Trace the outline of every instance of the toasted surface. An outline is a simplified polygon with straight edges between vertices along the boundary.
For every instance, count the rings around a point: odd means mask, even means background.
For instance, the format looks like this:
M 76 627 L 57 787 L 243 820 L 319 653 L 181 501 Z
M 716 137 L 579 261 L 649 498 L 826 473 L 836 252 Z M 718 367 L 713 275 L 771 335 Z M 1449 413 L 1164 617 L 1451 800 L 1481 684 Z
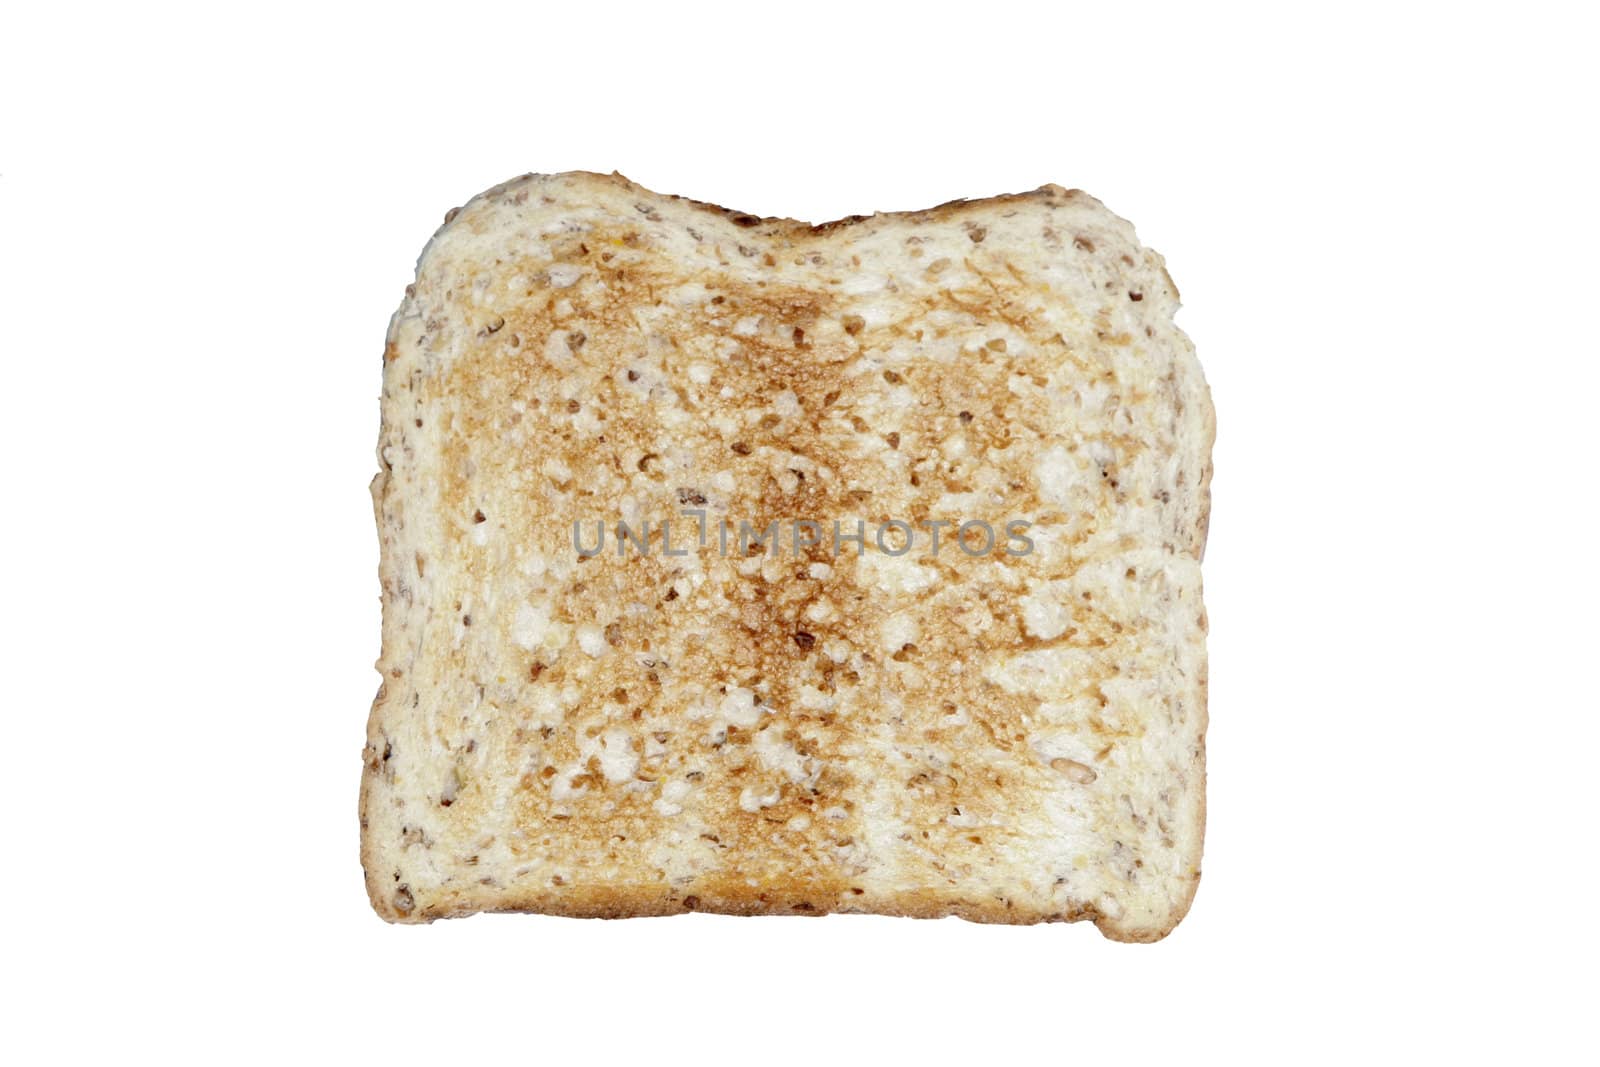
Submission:
M 702 910 L 745 914 L 850 911 L 1014 922 L 1090 918 L 1114 939 L 1155 940 L 1183 917 L 1198 882 L 1204 818 L 1205 628 L 1199 565 L 1206 529 L 1214 416 L 1193 348 L 1172 322 L 1178 295 L 1158 256 L 1091 196 L 1061 188 L 817 226 L 755 217 L 649 192 L 619 177 L 578 173 L 515 179 L 453 211 L 427 248 L 388 333 L 375 505 L 382 546 L 383 684 L 370 714 L 361 797 L 362 859 L 373 906 L 385 919 L 414 922 L 493 909 L 618 917 Z M 821 544 L 740 555 L 738 528 L 817 521 Z M 1031 551 L 970 553 L 952 541 L 954 525 L 978 520 L 997 532 L 1022 521 Z M 586 557 L 599 523 L 650 524 L 656 543 Z M 874 543 L 874 527 L 892 519 L 917 525 L 913 551 L 894 556 Z M 853 536 L 862 520 L 867 539 L 833 551 L 832 523 Z M 923 530 L 948 519 L 936 553 Z M 720 550 L 717 522 L 727 520 L 733 545 Z

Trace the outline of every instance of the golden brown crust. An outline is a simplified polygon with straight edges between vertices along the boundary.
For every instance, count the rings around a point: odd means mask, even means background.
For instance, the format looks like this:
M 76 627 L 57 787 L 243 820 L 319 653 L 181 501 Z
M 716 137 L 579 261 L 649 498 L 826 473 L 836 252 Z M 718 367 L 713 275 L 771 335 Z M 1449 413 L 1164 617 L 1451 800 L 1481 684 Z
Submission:
M 486 911 L 549 915 L 570 918 L 611 919 L 666 916 L 693 913 L 745 916 L 789 914 L 810 916 L 868 914 L 910 918 L 954 917 L 976 922 L 1007 925 L 1030 925 L 1053 922 L 1094 921 L 1113 941 L 1154 942 L 1171 930 L 1124 932 L 1104 919 L 1091 904 L 1056 912 L 1033 913 L 982 901 L 951 900 L 929 892 L 908 891 L 886 899 L 877 899 L 870 908 L 850 906 L 848 902 L 820 900 L 803 892 L 770 889 L 687 894 L 662 893 L 657 886 L 597 886 L 580 897 L 550 893 L 498 896 L 493 907 L 441 903 L 419 909 L 415 915 L 400 916 L 389 899 L 374 903 L 376 909 L 385 919 L 427 922 L 468 916 Z
M 892 224 L 898 221 L 929 223 L 956 220 L 969 214 L 986 214 L 1010 204 L 1038 201 L 1059 203 L 1076 198 L 1089 198 L 1082 190 L 1067 188 L 1051 183 L 1026 192 L 978 198 L 957 198 L 926 209 L 880 212 L 870 215 L 854 214 L 819 223 L 811 223 L 780 216 L 762 216 L 683 196 L 658 194 L 617 173 L 581 172 L 569 172 L 571 177 L 614 184 L 639 197 L 667 200 L 687 205 L 759 235 L 798 238 L 831 235 L 863 223 Z M 505 183 L 484 193 L 479 199 L 490 196 L 514 183 Z M 454 213 L 447 213 L 446 222 L 453 221 Z

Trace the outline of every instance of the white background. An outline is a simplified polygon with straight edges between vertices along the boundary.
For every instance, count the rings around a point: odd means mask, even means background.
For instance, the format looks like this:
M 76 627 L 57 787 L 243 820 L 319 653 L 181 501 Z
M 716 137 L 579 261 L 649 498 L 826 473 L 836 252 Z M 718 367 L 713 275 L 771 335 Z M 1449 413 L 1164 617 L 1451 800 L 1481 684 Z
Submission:
M 1233 8 L 993 3 L 948 7 L 560 4 L 315 6 L 13 5 L 0 28 L 0 337 L 5 494 L 4 898 L 5 1043 L 30 1062 L 83 1055 L 309 1057 L 337 1062 L 1121 1062 L 1431 1057 L 1594 1062 L 1596 835 L 1596 322 L 1595 32 L 1580 6 Z M 511 915 L 393 928 L 370 913 L 357 860 L 356 786 L 378 642 L 377 544 L 369 506 L 383 333 L 423 244 L 449 207 L 521 171 L 616 168 L 652 189 L 812 221 L 1064 183 L 1098 195 L 1168 257 L 1219 411 L 1212 541 L 1205 568 L 1211 624 L 1210 818 L 1203 885 L 1188 920 L 1157 946 L 1113 945 L 1087 925 L 1013 928 L 866 918 L 744 920 L 703 916 L 606 924 Z

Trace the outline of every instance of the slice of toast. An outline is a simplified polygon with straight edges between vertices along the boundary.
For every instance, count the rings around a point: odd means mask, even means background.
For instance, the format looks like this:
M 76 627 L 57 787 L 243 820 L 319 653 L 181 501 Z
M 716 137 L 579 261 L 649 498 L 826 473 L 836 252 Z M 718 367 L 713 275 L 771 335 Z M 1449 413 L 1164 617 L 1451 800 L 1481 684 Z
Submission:
M 1018 923 L 1089 918 L 1116 940 L 1160 939 L 1184 916 L 1197 886 L 1204 824 L 1205 630 L 1199 563 L 1207 529 L 1213 410 L 1192 346 L 1172 322 L 1179 296 L 1159 257 L 1091 196 L 1051 186 L 1026 194 L 811 226 L 654 194 L 619 177 L 577 173 L 514 179 L 448 214 L 388 330 L 375 506 L 382 547 L 383 683 L 370 714 L 361 794 L 362 860 L 372 906 L 387 920 L 417 922 L 490 910 L 615 917 L 706 911 L 741 914 L 858 912 Z

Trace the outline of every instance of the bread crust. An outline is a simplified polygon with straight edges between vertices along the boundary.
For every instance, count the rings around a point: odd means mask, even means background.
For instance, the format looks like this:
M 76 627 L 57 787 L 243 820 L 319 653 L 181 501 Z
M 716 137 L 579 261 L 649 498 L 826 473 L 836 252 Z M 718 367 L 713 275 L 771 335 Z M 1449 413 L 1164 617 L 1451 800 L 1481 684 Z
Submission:
M 391 735 L 398 715 L 389 683 L 411 685 L 421 656 L 414 620 L 399 607 L 421 598 L 420 575 L 408 570 L 419 513 L 429 509 L 413 482 L 396 486 L 394 448 L 427 448 L 425 441 L 404 441 L 396 429 L 407 415 L 386 388 L 379 472 L 370 487 L 384 551 L 379 574 L 384 590 L 384 652 L 377 665 L 385 680 L 371 708 L 360 799 L 361 855 L 369 897 L 376 913 L 390 922 L 416 923 L 486 911 L 527 912 L 574 917 L 619 918 L 703 912 L 735 915 L 868 913 L 923 918 L 951 916 L 992 924 L 1090 920 L 1110 939 L 1134 942 L 1160 941 L 1186 915 L 1198 890 L 1200 850 L 1205 825 L 1204 738 L 1208 714 L 1203 642 L 1206 624 L 1200 608 L 1198 676 L 1190 680 L 1193 701 L 1186 730 L 1195 736 L 1186 771 L 1199 779 L 1184 786 L 1193 806 L 1184 871 L 1173 874 L 1171 901 L 1159 915 L 1125 910 L 1113 915 L 1098 901 L 983 892 L 959 892 L 928 886 L 857 886 L 848 878 L 768 872 L 758 879 L 704 873 L 680 886 L 661 879 L 600 881 L 509 886 L 498 876 L 473 883 L 453 873 L 425 886 L 398 856 L 394 832 L 429 834 L 412 823 L 397 821 L 394 809 L 407 809 L 390 763 Z M 419 260 L 418 286 L 433 251 L 461 225 L 480 226 L 474 205 L 502 205 L 544 182 L 559 181 L 568 198 L 624 196 L 647 217 L 661 205 L 672 204 L 748 235 L 758 248 L 793 250 L 817 239 L 844 239 L 857 230 L 952 228 L 995 226 L 1012 206 L 1080 204 L 1126 227 L 1081 191 L 1048 185 L 1032 192 L 973 201 L 957 200 L 921 211 L 849 217 L 816 225 L 783 218 L 765 218 L 685 198 L 657 196 L 617 175 L 580 173 L 550 177 L 526 176 L 487 191 L 448 217 Z M 1197 561 L 1203 556 L 1209 521 L 1211 465 L 1215 426 L 1207 389 L 1180 333 L 1170 328 L 1178 343 L 1179 408 L 1195 404 L 1200 414 L 1184 447 L 1202 457 L 1203 468 L 1191 487 L 1193 510 L 1178 513 L 1179 556 Z M 408 287 L 407 300 L 392 322 L 385 352 L 386 383 L 410 359 L 399 325 L 414 316 L 415 288 Z M 1157 255 L 1139 248 L 1140 264 L 1122 251 L 1130 273 L 1149 267 L 1168 285 L 1173 309 L 1178 295 Z M 454 814 L 434 808 L 427 818 L 450 819 Z M 806 294 L 798 289 L 785 298 L 799 303 Z

